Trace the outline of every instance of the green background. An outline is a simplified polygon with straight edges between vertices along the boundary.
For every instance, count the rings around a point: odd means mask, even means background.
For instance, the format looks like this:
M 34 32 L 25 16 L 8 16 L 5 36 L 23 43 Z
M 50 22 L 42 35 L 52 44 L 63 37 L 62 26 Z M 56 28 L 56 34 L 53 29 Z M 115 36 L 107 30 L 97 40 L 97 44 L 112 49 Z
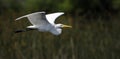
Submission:
M 120 59 L 120 11 L 120 0 L 0 0 L 0 59 Z M 20 33 L 14 33 L 15 30 L 20 29 L 24 29 L 27 27 L 25 26 L 31 25 L 27 19 L 27 18 L 17 21 L 15 21 L 16 18 L 21 16 L 24 15 L 35 12 L 39 12 L 37 11 L 44 11 L 48 14 L 49 13 L 60 12 L 64 12 L 66 13 L 57 19 L 56 23 L 61 23 L 70 25 L 74 28 L 69 29 L 67 28 L 63 29 L 63 30 L 62 34 L 58 36 L 52 35 L 53 34 L 47 32 L 31 31 Z

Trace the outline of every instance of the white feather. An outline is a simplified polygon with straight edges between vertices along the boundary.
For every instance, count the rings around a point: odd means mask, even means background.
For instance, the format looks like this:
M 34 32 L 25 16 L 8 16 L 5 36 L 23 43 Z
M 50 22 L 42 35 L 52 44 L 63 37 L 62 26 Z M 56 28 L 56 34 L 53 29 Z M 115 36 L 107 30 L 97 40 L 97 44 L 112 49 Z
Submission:
M 56 24 L 54 23 L 56 19 L 57 18 L 65 13 L 61 12 L 56 12 L 58 13 L 47 14 L 46 17 L 51 24 Z
M 20 17 L 15 20 L 19 20 L 25 17 L 27 17 L 30 22 L 31 22 L 32 26 L 28 26 L 27 28 L 38 29 L 40 31 L 46 31 L 50 32 L 55 35 L 57 35 L 61 34 L 62 29 L 59 27 L 62 25 L 56 26 L 57 24 L 54 23 L 56 19 L 57 18 L 65 13 L 61 12 L 60 12 L 49 14 L 46 15 L 45 12 L 36 12 L 34 13 L 33 13 L 26 15 Z

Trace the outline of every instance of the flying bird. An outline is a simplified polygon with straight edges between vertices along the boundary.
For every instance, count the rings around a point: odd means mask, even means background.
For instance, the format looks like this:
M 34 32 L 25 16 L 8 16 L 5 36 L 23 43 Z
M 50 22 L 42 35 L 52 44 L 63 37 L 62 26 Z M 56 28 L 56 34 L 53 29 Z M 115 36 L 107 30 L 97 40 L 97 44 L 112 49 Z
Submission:
M 20 17 L 14 20 L 19 20 L 23 18 L 27 17 L 30 22 L 32 25 L 31 26 L 27 26 L 26 30 L 18 30 L 14 32 L 16 33 L 23 32 L 31 30 L 37 30 L 43 32 L 50 32 L 54 35 L 60 35 L 62 31 L 62 28 L 67 27 L 68 28 L 72 28 L 72 26 L 61 24 L 55 24 L 55 22 L 56 18 L 57 18 L 65 13 L 63 12 L 59 12 L 55 13 L 47 14 L 44 12 L 37 12 L 29 14 L 28 14 Z

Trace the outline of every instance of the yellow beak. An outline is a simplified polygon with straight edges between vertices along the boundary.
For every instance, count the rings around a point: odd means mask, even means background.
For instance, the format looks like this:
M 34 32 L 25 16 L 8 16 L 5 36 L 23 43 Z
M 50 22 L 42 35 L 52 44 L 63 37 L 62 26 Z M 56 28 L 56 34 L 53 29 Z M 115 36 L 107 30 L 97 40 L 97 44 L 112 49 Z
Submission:
M 66 25 L 62 25 L 62 28 L 72 28 L 72 26 Z

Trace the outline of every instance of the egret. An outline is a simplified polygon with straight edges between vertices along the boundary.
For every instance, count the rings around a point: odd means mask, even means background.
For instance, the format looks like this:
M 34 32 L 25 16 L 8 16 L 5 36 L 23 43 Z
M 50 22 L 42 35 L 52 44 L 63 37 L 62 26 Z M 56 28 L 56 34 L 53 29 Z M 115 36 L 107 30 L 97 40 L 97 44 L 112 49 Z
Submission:
M 21 32 L 23 32 L 31 30 L 37 30 L 43 32 L 50 32 L 54 35 L 60 35 L 62 31 L 62 28 L 67 27 L 68 28 L 72 28 L 72 26 L 61 24 L 55 24 L 55 22 L 56 18 L 57 18 L 65 13 L 63 12 L 59 12 L 48 14 L 47 14 L 44 12 L 37 12 L 29 14 L 28 14 L 20 17 L 14 20 L 19 20 L 23 18 L 27 17 L 30 22 L 32 25 L 31 26 L 27 26 L 26 30 L 19 30 L 15 31 L 16 33 Z

